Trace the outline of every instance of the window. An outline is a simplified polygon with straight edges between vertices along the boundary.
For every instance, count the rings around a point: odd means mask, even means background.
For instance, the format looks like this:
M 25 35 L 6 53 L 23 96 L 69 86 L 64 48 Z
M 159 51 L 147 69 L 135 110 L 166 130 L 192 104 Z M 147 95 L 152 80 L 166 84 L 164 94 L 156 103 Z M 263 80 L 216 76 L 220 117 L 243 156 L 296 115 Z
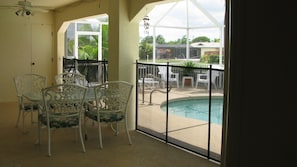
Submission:
M 65 40 L 65 57 L 69 59 L 90 60 L 101 60 L 107 58 L 108 49 L 107 34 L 108 19 L 107 15 L 102 17 L 93 19 L 87 19 L 79 21 L 73 22 L 69 25 L 66 31 Z

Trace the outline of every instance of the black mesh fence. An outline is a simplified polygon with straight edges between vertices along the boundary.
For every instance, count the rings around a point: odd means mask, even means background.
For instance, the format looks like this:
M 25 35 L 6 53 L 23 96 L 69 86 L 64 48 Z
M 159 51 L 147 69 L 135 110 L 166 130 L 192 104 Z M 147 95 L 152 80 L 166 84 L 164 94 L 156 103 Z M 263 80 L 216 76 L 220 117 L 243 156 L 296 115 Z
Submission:
M 93 60 L 84 60 L 72 59 L 68 59 L 64 58 L 63 61 L 63 72 L 78 72 L 85 76 L 87 81 L 90 82 L 95 82 L 104 83 L 106 80 L 107 82 L 108 74 L 107 70 L 108 62 L 104 60 L 103 61 Z

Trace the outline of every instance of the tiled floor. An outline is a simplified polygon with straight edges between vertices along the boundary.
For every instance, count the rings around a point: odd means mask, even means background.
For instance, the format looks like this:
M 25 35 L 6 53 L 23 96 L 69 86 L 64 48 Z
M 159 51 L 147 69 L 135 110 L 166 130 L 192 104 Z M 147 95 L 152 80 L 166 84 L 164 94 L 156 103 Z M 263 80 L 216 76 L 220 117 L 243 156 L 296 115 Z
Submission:
M 37 166 L 50 167 L 54 166 L 89 167 L 97 166 L 104 167 L 113 167 L 117 166 L 128 167 L 180 167 L 184 166 L 189 167 L 218 167 L 219 165 L 202 157 L 186 152 L 135 131 L 131 131 L 131 135 L 133 144 L 129 146 L 126 134 L 122 131 L 118 136 L 114 136 L 109 127 L 104 127 L 103 132 L 103 149 L 98 149 L 98 144 L 97 129 L 89 125 L 88 130 L 89 137 L 85 143 L 87 152 L 83 154 L 80 142 L 75 140 L 75 133 L 70 129 L 60 129 L 52 131 L 52 157 L 47 157 L 47 136 L 46 129 L 43 129 L 41 136 L 42 136 L 41 145 L 36 145 L 37 130 L 36 123 L 31 126 L 28 122 L 26 126 L 29 131 L 27 134 L 22 134 L 21 128 L 15 128 L 17 112 L 17 107 L 16 103 L 0 103 L 0 111 L 1 115 L 0 120 L 0 167 L 33 167 Z

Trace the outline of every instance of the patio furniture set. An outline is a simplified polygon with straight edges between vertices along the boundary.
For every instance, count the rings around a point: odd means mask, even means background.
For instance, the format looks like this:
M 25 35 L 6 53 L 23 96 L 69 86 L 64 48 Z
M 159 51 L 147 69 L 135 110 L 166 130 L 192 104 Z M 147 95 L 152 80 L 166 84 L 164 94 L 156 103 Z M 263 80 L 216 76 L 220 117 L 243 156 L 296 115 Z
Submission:
M 33 112 L 37 112 L 38 132 L 37 144 L 40 144 L 40 134 L 42 127 L 46 127 L 48 134 L 48 156 L 51 156 L 51 133 L 52 129 L 67 128 L 74 128 L 78 129 L 83 152 L 86 152 L 84 140 L 87 140 L 87 129 L 86 125 L 87 119 L 97 123 L 99 142 L 99 148 L 103 148 L 102 139 L 101 123 L 108 123 L 114 131 L 116 135 L 119 134 L 118 123 L 124 122 L 129 144 L 132 144 L 132 142 L 127 125 L 127 104 L 132 91 L 133 85 L 124 81 L 111 81 L 103 83 L 91 84 L 86 85 L 86 81 L 84 75 L 73 73 L 65 73 L 56 75 L 56 84 L 52 86 L 46 86 L 47 77 L 36 74 L 26 74 L 14 77 L 13 79 L 15 84 L 18 100 L 19 110 L 16 126 L 17 128 L 21 117 L 22 117 L 22 127 L 23 133 L 29 132 L 25 128 L 25 118 L 27 114 L 31 114 L 31 121 L 33 124 Z M 85 135 L 83 139 L 83 130 Z

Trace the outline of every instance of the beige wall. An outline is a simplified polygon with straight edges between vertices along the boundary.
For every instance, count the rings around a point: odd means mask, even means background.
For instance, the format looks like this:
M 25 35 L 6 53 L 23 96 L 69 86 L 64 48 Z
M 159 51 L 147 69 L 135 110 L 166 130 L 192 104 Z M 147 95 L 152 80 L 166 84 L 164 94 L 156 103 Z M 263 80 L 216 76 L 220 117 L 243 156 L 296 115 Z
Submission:
M 1 24 L 0 29 L 0 51 L 1 49 L 0 56 L 0 86 L 0 102 L 7 102 L 16 101 L 16 95 L 15 88 L 13 84 L 13 78 L 14 76 L 26 73 L 36 73 L 47 76 L 50 79 L 52 63 L 51 65 L 53 40 L 52 39 L 53 19 L 53 15 L 51 12 L 47 13 L 37 13 L 32 17 L 28 17 L 16 16 L 14 9 L 0 9 L 0 20 Z M 51 80 L 49 79 L 47 84 L 51 84 Z M 35 64 L 34 66 L 30 66 L 33 61 Z

